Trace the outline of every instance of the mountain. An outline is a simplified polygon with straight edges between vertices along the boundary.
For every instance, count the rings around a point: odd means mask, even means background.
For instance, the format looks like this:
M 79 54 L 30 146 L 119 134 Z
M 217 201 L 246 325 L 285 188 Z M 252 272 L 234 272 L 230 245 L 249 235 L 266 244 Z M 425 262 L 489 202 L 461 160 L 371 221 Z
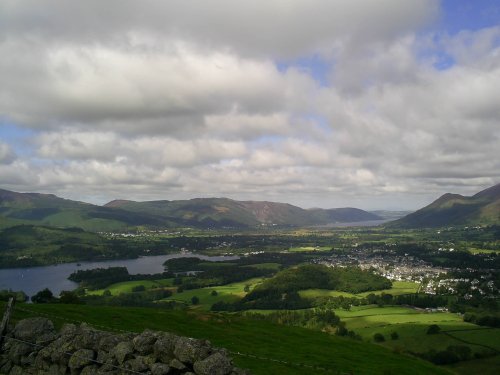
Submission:
M 320 225 L 339 222 L 354 222 L 376 220 L 382 220 L 379 216 L 354 208 L 320 209 L 303 209 L 299 207 L 284 203 L 261 201 L 238 201 L 225 198 L 197 198 L 189 200 L 137 202 L 133 201 L 117 200 L 107 203 L 104 207 L 112 207 L 139 213 L 149 212 L 161 216 L 181 219 L 187 222 L 216 226 L 251 226 L 266 225 L 297 226 Z
M 170 227 L 198 227 L 202 228 L 215 227 L 252 227 L 265 225 L 298 226 L 324 225 L 331 223 L 337 223 L 381 220 L 379 216 L 356 208 L 314 209 L 307 210 L 290 204 L 264 201 L 238 201 L 225 198 L 200 198 L 170 201 L 166 200 L 139 202 L 127 200 L 115 200 L 103 206 L 65 199 L 50 194 L 28 193 L 19 193 L 0 189 L 0 228 L 21 224 L 54 226 L 59 227 L 77 227 L 92 231 L 101 231 L 124 230 L 128 228 L 147 227 L 151 228 Z
M 446 193 L 429 205 L 419 210 L 389 224 L 391 226 L 405 228 L 439 227 L 457 225 L 500 224 L 500 183 L 469 197 L 456 194 Z
M 150 214 L 136 214 L 132 215 L 128 212 L 120 209 L 108 208 L 81 202 L 61 198 L 51 194 L 29 193 L 19 193 L 0 189 L 0 227 L 7 227 L 19 224 L 28 224 L 45 225 L 57 227 L 78 227 L 86 230 L 95 231 L 116 230 L 143 225 L 154 226 L 164 225 L 164 219 Z

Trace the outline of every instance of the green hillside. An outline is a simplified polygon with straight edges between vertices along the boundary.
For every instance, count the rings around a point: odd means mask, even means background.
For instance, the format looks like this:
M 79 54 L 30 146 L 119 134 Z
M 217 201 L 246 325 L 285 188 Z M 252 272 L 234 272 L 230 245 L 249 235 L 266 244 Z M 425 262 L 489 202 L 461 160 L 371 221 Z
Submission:
M 304 226 L 321 225 L 338 222 L 355 222 L 382 219 L 376 215 L 356 208 L 322 209 L 307 210 L 285 203 L 258 201 L 237 201 L 225 198 L 197 198 L 189 200 L 136 202 L 128 200 L 116 200 L 102 206 L 64 199 L 50 194 L 26 193 L 18 193 L 0 189 L 0 228 L 20 224 L 34 224 L 61 227 L 77 227 L 91 231 L 120 231 L 142 227 L 154 228 L 177 227 L 213 228 L 235 227 L 242 228 L 266 226 Z
M 412 357 L 396 353 L 379 346 L 364 342 L 343 338 L 317 331 L 296 327 L 278 325 L 263 321 L 256 321 L 233 315 L 188 313 L 161 309 L 108 307 L 81 305 L 62 305 L 41 304 L 26 306 L 15 310 L 14 320 L 40 315 L 53 319 L 54 323 L 59 326 L 70 321 L 85 321 L 100 329 L 117 330 L 125 329 L 136 332 L 148 329 L 169 331 L 178 334 L 198 338 L 208 339 L 216 346 L 228 348 L 237 366 L 249 369 L 254 375 L 280 374 L 343 373 L 366 374 L 450 374 L 446 370 Z
M 404 228 L 413 228 L 440 227 L 458 225 L 483 225 L 500 224 L 500 183 L 469 197 L 449 193 L 445 194 L 429 205 L 419 210 L 389 224 L 389 226 Z

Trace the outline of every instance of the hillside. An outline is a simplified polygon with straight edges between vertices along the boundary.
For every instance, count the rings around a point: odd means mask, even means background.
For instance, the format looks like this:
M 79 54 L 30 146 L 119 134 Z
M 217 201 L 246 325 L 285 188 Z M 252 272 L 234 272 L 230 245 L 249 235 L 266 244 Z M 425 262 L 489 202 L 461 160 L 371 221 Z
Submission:
M 374 220 L 380 220 L 380 216 L 355 208 L 318 209 L 307 210 L 290 204 L 264 201 L 238 201 L 225 198 L 200 198 L 172 201 L 164 200 L 141 202 L 126 200 L 116 200 L 101 206 L 60 198 L 52 194 L 20 193 L 0 189 L 0 228 L 23 224 L 44 225 L 59 227 L 76 227 L 92 231 L 104 231 L 123 230 L 140 227 L 156 228 L 161 227 L 196 227 L 200 228 L 251 227 L 266 225 L 293 226 L 301 226 L 322 225 L 332 223 L 354 222 Z
M 138 213 L 145 213 L 149 212 L 159 216 L 180 220 L 188 224 L 197 226 L 201 225 L 212 226 L 251 226 L 266 225 L 299 226 L 322 225 L 332 223 L 354 222 L 374 220 L 382 220 L 379 216 L 356 208 L 314 209 L 307 210 L 290 204 L 264 201 L 238 201 L 225 198 L 198 198 L 190 200 L 137 202 L 122 200 L 116 200 L 108 203 L 103 207 L 112 207 Z
M 500 224 L 500 183 L 469 197 L 456 194 L 446 193 L 429 205 L 419 210 L 389 224 L 390 226 L 406 228 L 443 227 L 443 226 L 462 225 Z

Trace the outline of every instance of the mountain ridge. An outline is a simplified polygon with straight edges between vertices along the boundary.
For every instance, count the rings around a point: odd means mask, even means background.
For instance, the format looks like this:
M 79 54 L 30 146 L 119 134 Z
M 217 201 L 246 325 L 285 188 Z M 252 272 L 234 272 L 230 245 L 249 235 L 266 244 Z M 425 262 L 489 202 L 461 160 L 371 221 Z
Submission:
M 394 227 L 407 228 L 442 227 L 456 225 L 483 225 L 500 224 L 500 184 L 496 184 L 477 193 L 471 196 L 463 196 L 459 194 L 445 193 L 433 202 L 426 206 L 402 218 L 387 224 Z
M 227 198 L 195 198 L 187 200 L 161 200 L 141 202 L 123 199 L 115 199 L 102 206 L 61 198 L 52 194 L 30 193 L 21 193 L 0 189 L 0 225 L 5 226 L 25 223 L 63 227 L 76 227 L 93 231 L 109 231 L 143 227 L 155 228 L 162 227 L 198 227 L 202 228 L 225 227 L 252 227 L 265 225 L 294 226 L 310 226 L 337 223 L 382 220 L 380 216 L 355 208 L 311 209 L 305 209 L 286 203 L 266 201 L 240 201 Z

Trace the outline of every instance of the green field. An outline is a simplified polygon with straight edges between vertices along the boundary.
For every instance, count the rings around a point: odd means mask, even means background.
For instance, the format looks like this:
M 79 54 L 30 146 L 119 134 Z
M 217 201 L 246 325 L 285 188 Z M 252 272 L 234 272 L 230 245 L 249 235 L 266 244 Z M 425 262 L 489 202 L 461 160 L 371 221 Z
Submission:
M 102 306 L 37 304 L 39 305 L 23 305 L 22 308 L 29 309 L 30 313 L 18 310 L 14 311 L 13 320 L 44 314 L 52 318 L 58 326 L 69 319 L 83 321 L 111 329 L 125 329 L 136 332 L 146 329 L 163 330 L 191 337 L 209 339 L 214 345 L 226 348 L 231 351 L 236 365 L 250 369 L 254 375 L 283 374 L 287 375 L 320 373 L 383 374 L 450 374 L 445 370 L 415 358 L 395 353 L 382 347 L 368 343 L 338 337 L 321 332 L 295 327 L 282 326 L 260 321 L 250 321 L 240 317 L 221 314 L 212 314 L 145 308 L 129 308 Z M 253 355 L 260 358 L 253 358 L 236 354 L 237 352 Z M 308 368 L 304 365 L 324 368 Z
M 173 278 L 168 279 L 150 280 L 141 280 L 122 282 L 109 285 L 106 289 L 102 289 L 90 291 L 86 291 L 86 294 L 91 295 L 102 295 L 105 290 L 109 290 L 112 295 L 117 295 L 121 293 L 131 293 L 133 288 L 137 286 L 142 285 L 147 289 L 153 289 L 167 287 L 172 287 Z
M 304 290 L 299 292 L 300 295 L 305 298 L 326 297 L 336 297 L 340 296 L 352 298 L 363 298 L 372 293 L 375 294 L 379 294 L 383 293 L 395 295 L 408 294 L 415 293 L 418 291 L 420 284 L 418 283 L 403 281 L 394 281 L 392 288 L 383 290 L 363 292 L 364 293 L 354 294 L 345 292 L 335 291 L 323 289 L 312 289 Z
M 292 247 L 287 250 L 290 252 L 303 252 L 322 251 L 329 251 L 333 248 L 330 246 L 304 246 L 302 247 Z
M 353 330 L 367 341 L 373 341 L 373 334 L 378 333 L 384 334 L 386 341 L 381 344 L 394 350 L 403 350 L 415 352 L 425 352 L 430 349 L 443 350 L 452 345 L 469 345 L 473 352 L 481 353 L 487 350 L 483 345 L 488 345 L 495 349 L 499 348 L 498 340 L 500 329 L 485 329 L 470 323 L 463 322 L 462 318 L 456 314 L 444 312 L 429 313 L 409 308 L 396 306 L 381 307 L 373 306 L 352 307 L 351 311 L 336 310 L 336 314 L 346 323 L 347 328 Z M 436 324 L 441 327 L 442 333 L 435 335 L 429 335 L 425 332 L 430 324 Z M 396 340 L 391 340 L 390 336 L 391 332 L 397 332 L 400 337 Z
M 259 263 L 255 264 L 252 264 L 245 267 L 251 267 L 259 269 L 269 269 L 278 271 L 281 267 L 281 264 L 279 263 Z
M 198 305 L 193 305 L 192 308 L 206 311 L 210 310 L 211 306 L 218 301 L 229 302 L 235 302 L 246 295 L 244 289 L 246 285 L 249 285 L 251 291 L 257 284 L 262 282 L 263 278 L 255 278 L 240 282 L 228 284 L 223 286 L 210 287 L 188 290 L 186 290 L 181 293 L 175 293 L 170 297 L 165 299 L 165 301 L 173 300 L 182 302 L 192 306 L 191 300 L 194 296 L 198 297 L 199 301 Z M 211 295 L 213 291 L 217 292 L 216 296 Z

